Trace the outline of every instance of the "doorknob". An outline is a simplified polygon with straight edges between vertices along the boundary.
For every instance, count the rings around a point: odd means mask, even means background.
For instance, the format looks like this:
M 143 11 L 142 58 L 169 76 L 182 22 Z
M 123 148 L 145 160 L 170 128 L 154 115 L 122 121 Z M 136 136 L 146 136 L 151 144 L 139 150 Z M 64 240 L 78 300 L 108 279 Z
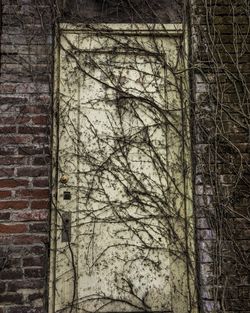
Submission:
M 64 184 L 66 184 L 68 182 L 69 178 L 67 175 L 63 175 L 60 179 L 60 182 Z

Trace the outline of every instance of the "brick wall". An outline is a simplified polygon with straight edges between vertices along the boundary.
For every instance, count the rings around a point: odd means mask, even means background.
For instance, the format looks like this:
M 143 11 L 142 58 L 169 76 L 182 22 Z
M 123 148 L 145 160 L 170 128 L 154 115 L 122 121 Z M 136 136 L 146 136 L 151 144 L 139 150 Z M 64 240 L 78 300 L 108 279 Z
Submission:
M 199 259 L 201 307 L 205 312 L 250 312 L 250 265 L 249 197 L 250 183 L 249 158 L 249 102 L 250 98 L 249 89 L 250 85 L 249 16 L 249 1 L 233 0 L 195 0 L 192 4 L 192 39 L 193 61 L 194 113 L 195 119 L 194 123 L 196 167 L 195 168 L 197 232 L 199 243 Z
M 49 186 L 50 153 L 49 149 L 50 135 L 50 122 L 51 100 L 50 92 L 51 70 L 52 27 L 51 18 L 50 1 L 42 0 L 2 0 L 1 51 L 0 140 L 0 236 L 1 240 L 0 253 L 0 312 L 11 313 L 33 312 L 31 313 L 45 312 L 47 284 L 46 280 L 48 260 L 49 227 L 48 218 L 49 213 L 48 208 L 50 191 Z

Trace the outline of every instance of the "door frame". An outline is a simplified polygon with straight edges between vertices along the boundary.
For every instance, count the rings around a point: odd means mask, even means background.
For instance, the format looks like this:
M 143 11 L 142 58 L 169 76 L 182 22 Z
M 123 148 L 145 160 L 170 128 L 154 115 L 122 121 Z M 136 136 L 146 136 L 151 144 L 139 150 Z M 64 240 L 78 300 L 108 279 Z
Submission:
M 143 35 L 154 34 L 154 36 L 175 37 L 180 37 L 187 33 L 182 24 L 108 24 L 104 23 L 87 25 L 81 24 L 59 23 L 56 27 L 55 31 L 54 52 L 54 74 L 52 119 L 52 197 L 50 213 L 51 218 L 50 223 L 50 243 L 49 268 L 48 313 L 55 313 L 55 292 L 56 284 L 55 280 L 56 276 L 57 222 L 58 216 L 57 210 L 58 190 L 58 163 L 59 141 L 59 115 L 60 63 L 60 39 L 63 32 L 72 33 L 106 33 L 130 35 Z M 192 202 L 192 177 L 190 176 L 185 183 L 185 187 L 188 192 L 186 199 L 188 203 L 187 207 L 191 208 L 191 212 L 184 212 L 184 214 L 189 220 L 187 227 L 192 227 L 192 231 L 191 236 L 187 235 L 187 245 L 191 251 L 192 259 L 192 263 L 195 269 L 194 217 L 193 219 L 194 210 Z M 197 313 L 197 293 L 195 289 L 196 283 L 196 270 L 194 270 L 194 277 L 188 277 L 192 274 L 187 273 L 187 275 L 192 294 L 195 299 L 195 304 L 189 308 L 188 313 Z M 188 50 L 187 35 L 184 36 L 183 42 L 186 55 L 188 55 Z M 191 151 L 189 151 L 187 156 L 189 165 L 191 165 Z M 189 90 L 188 74 L 185 78 L 187 89 Z M 188 125 L 188 136 L 190 136 L 190 130 Z M 187 66 L 187 60 L 183 60 L 186 66 Z M 192 143 L 190 137 L 188 142 Z

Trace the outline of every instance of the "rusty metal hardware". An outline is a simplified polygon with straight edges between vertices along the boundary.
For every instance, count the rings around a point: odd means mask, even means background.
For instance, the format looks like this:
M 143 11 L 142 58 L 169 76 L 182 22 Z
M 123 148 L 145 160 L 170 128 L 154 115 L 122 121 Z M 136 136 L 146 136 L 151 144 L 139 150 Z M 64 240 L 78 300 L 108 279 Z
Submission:
M 69 177 L 67 175 L 63 175 L 60 179 L 60 182 L 64 184 L 65 184 L 69 181 Z
M 71 200 L 71 192 L 68 191 L 64 191 L 63 195 L 63 199 L 66 200 Z
M 62 242 L 70 242 L 71 240 L 71 213 L 69 212 L 65 212 L 61 214 L 62 220 Z

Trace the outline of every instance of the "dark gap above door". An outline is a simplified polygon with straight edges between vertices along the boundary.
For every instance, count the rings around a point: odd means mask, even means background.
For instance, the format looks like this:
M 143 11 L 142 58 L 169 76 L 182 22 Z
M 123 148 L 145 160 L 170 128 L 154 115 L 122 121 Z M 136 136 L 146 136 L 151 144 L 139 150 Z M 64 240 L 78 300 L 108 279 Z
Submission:
M 58 0 L 59 7 L 61 14 L 61 21 L 65 22 L 94 23 L 181 23 L 182 9 L 182 0 Z

